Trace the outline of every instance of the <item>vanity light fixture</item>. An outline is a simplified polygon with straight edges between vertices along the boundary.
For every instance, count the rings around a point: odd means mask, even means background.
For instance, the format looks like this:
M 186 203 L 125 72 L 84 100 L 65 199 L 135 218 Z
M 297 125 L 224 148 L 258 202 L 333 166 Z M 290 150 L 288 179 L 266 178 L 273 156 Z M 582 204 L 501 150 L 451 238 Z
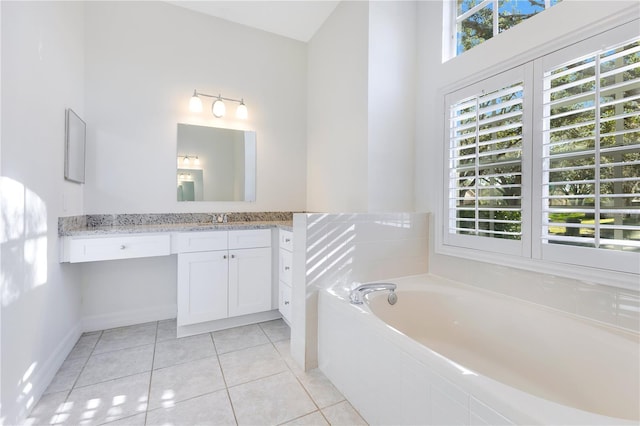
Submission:
M 190 166 L 192 161 L 194 166 L 200 166 L 200 161 L 198 156 L 194 156 L 190 154 L 186 154 L 188 155 L 179 155 L 178 157 L 178 161 L 182 161 L 182 164 L 187 167 Z
M 222 118 L 226 112 L 226 107 L 224 101 L 236 102 L 239 103 L 236 113 L 236 117 L 240 119 L 248 119 L 248 111 L 243 99 L 238 100 L 230 98 L 222 97 L 220 94 L 216 96 L 198 92 L 195 89 L 193 95 L 191 98 L 189 104 L 189 109 L 193 112 L 202 112 L 202 102 L 199 96 L 214 98 L 215 100 L 212 105 L 212 112 L 215 117 Z

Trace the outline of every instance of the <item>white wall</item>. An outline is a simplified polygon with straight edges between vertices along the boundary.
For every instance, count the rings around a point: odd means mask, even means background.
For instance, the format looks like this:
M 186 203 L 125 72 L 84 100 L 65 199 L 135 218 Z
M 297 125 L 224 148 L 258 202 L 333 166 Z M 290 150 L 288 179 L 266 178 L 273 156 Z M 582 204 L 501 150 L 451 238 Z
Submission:
M 413 199 L 415 111 L 416 3 L 403 1 L 375 2 L 342 1 L 309 43 L 308 51 L 307 210 L 332 212 L 345 211 L 408 211 L 413 209 Z
M 0 423 L 16 424 L 36 402 L 79 336 L 80 307 L 79 270 L 58 263 L 57 216 L 82 214 L 83 192 L 81 185 L 64 181 L 65 108 L 73 108 L 81 117 L 85 116 L 84 93 L 84 37 L 83 4 L 75 2 L 1 2 L 2 18 L 2 129 L 0 193 L 1 226 L 0 235 L 2 266 L 0 287 L 2 298 L 1 317 L 1 404 Z
M 305 209 L 306 173 L 306 44 L 161 2 L 87 2 L 86 7 L 86 104 L 88 129 L 86 213 L 142 213 L 240 211 L 300 211 Z M 257 199 L 255 203 L 227 202 L 181 203 L 176 202 L 175 175 L 176 135 L 178 122 L 257 131 Z M 203 113 L 195 114 L 188 111 L 188 103 L 194 89 L 207 93 L 244 100 L 250 112 L 248 121 L 235 119 L 235 105 L 227 103 L 227 118 L 217 119 L 210 112 L 210 102 L 203 98 Z M 140 170 L 133 179 L 127 170 Z
M 416 132 L 416 208 L 420 211 L 432 211 L 431 236 L 444 231 L 434 228 L 435 217 L 442 214 L 441 198 L 443 194 L 442 181 L 444 161 L 443 153 L 444 103 L 442 99 L 442 89 L 458 81 L 495 73 L 499 64 L 509 60 L 512 65 L 531 57 L 534 51 L 538 55 L 559 39 L 585 36 L 595 24 L 617 25 L 639 15 L 640 3 L 633 1 L 592 1 L 567 0 L 447 62 L 442 64 L 442 2 L 418 2 L 419 47 L 418 52 L 418 107 Z M 436 274 L 477 285 L 521 298 L 629 328 L 639 328 L 638 307 L 640 303 L 638 292 L 621 290 L 543 274 L 437 254 L 432 237 L 430 249 L 430 271 Z
M 415 93 L 417 42 L 417 2 L 397 1 L 375 1 L 370 3 L 369 12 L 368 130 L 368 211 L 412 211 L 414 207 L 414 152 L 415 130 Z
M 308 56 L 307 155 L 307 211 L 367 211 L 368 156 L 367 152 L 368 134 L 368 46 L 369 2 L 342 1 L 308 44 Z
M 87 2 L 86 7 L 86 90 L 88 131 L 86 213 L 139 213 L 245 211 L 305 211 L 306 171 L 306 44 L 160 2 Z M 176 140 L 177 122 L 257 131 L 257 190 L 255 203 L 229 202 L 177 203 L 176 198 Z M 114 268 L 112 262 L 83 265 L 83 285 L 82 289 L 84 326 L 89 330 L 166 318 L 175 317 L 175 256 L 138 261 L 123 261 Z M 194 89 L 207 93 L 245 99 L 249 112 L 249 120 L 236 121 L 234 105 L 227 103 L 227 118 L 217 119 L 210 113 L 210 103 L 203 97 L 203 114 L 193 114 L 187 108 Z M 145 275 L 150 269 L 159 272 Z

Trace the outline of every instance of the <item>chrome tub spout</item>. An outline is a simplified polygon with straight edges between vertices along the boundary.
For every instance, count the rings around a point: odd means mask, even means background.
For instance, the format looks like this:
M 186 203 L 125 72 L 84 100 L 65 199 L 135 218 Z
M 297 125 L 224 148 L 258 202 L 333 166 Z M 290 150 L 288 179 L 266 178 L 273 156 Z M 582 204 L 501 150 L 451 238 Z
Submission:
M 350 294 L 350 302 L 353 304 L 363 304 L 364 300 L 364 296 L 369 293 L 376 291 L 390 291 L 390 293 L 387 300 L 391 305 L 395 304 L 397 300 L 397 296 L 395 292 L 397 285 L 393 283 L 366 283 L 358 286 L 353 289 Z

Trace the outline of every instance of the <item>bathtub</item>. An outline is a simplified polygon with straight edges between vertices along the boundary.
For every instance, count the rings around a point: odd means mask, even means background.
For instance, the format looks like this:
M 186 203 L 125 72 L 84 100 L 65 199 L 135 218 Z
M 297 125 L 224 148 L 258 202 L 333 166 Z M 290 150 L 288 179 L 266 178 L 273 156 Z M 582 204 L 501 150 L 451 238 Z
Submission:
M 387 301 L 387 292 L 370 293 L 364 305 L 351 305 L 348 300 L 349 289 L 336 287 L 320 292 L 318 309 L 319 367 L 370 424 L 490 424 L 576 424 L 583 425 L 640 424 L 640 335 L 625 331 L 543 307 L 429 275 L 420 275 L 390 280 L 398 285 L 398 302 L 392 306 Z

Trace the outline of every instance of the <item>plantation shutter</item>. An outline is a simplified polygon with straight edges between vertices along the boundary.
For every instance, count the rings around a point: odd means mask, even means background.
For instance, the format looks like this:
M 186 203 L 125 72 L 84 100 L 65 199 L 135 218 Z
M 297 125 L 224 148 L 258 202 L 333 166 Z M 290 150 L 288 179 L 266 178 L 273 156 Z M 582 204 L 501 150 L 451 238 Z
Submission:
M 449 191 L 448 234 L 452 234 L 510 240 L 522 240 L 522 180 L 523 126 L 523 104 L 524 84 L 522 80 L 516 80 L 488 93 L 481 92 L 450 103 L 449 110 Z
M 640 252 L 640 137 L 640 40 L 636 39 L 554 67 L 544 73 L 542 161 L 543 188 L 542 193 L 542 243 L 547 244 L 558 244 L 624 251 Z

